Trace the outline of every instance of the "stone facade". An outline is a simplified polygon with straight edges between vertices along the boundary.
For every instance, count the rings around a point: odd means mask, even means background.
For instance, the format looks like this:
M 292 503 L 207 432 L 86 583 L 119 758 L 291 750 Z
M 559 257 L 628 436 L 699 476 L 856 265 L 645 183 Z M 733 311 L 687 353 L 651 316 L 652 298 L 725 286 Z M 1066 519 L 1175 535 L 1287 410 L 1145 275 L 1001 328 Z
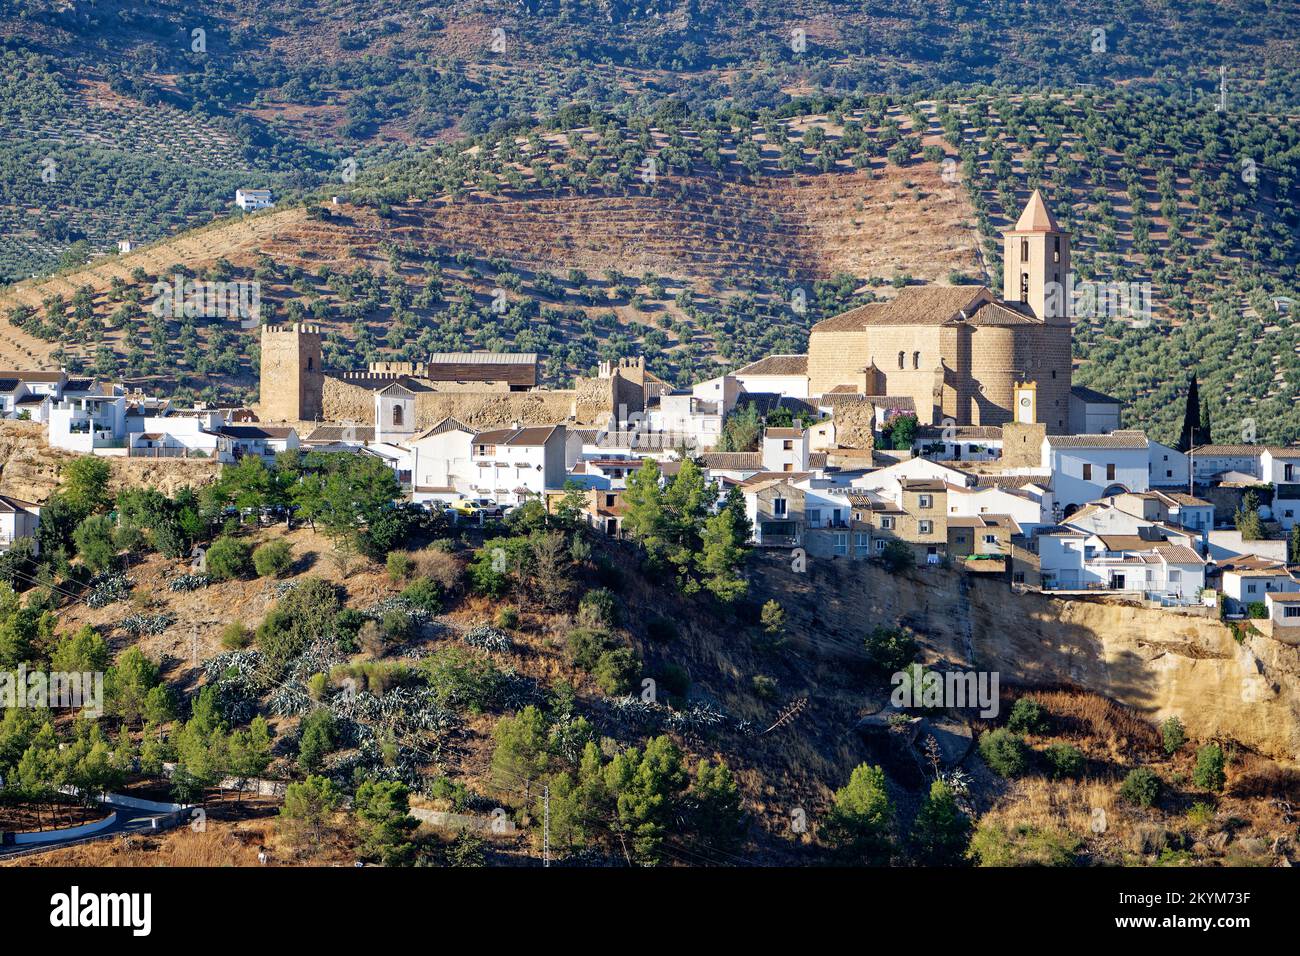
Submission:
M 1069 266 L 1069 241 L 1047 211 L 1040 195 L 1035 192 L 1015 229 L 1004 234 L 1004 253 L 1009 275 L 1001 301 L 983 286 L 906 287 L 890 303 L 872 303 L 817 324 L 810 333 L 808 357 L 809 393 L 817 396 L 845 386 L 862 393 L 912 399 L 921 424 L 942 424 L 947 418 L 959 425 L 1001 426 L 1015 419 L 1013 389 L 1017 382 L 1035 382 L 1037 399 L 1033 417 L 1051 434 L 1068 433 L 1071 378 L 1071 329 L 1068 316 L 1047 315 L 1046 297 L 1053 284 L 1063 282 Z
M 261 381 L 260 392 L 261 418 L 270 421 L 315 421 L 323 416 L 322 394 L 324 382 L 320 328 L 312 325 L 293 324 L 285 326 L 262 326 L 260 343 Z

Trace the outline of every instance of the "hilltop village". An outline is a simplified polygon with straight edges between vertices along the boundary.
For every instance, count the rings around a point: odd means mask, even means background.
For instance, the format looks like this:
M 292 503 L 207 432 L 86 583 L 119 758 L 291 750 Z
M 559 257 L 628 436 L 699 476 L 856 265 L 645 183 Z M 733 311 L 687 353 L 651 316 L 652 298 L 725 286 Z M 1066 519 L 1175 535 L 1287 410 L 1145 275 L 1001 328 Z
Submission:
M 531 499 L 554 505 L 579 490 L 587 524 L 619 537 L 629 479 L 647 469 L 666 482 L 691 458 L 723 499 L 742 495 L 755 548 L 792 554 L 793 559 L 952 566 L 1058 596 L 1107 596 L 1182 613 L 1250 619 L 1259 630 L 1289 643 L 1300 642 L 1300 447 L 1160 443 L 1126 420 L 1120 401 L 1072 383 L 1071 316 L 1059 301 L 1070 274 L 1070 241 L 1036 191 L 1013 229 L 1005 233 L 1002 295 L 981 285 L 906 286 L 892 299 L 855 308 L 813 326 L 806 354 L 772 356 L 678 390 L 651 374 L 641 357 L 608 362 L 567 391 L 540 387 L 539 356 L 532 353 L 437 353 L 420 362 L 375 362 L 363 373 L 325 368 L 319 328 L 303 323 L 261 328 L 261 396 L 256 409 L 195 409 L 61 372 L 0 372 L 0 414 L 43 422 L 50 446 L 84 454 L 149 458 L 212 458 L 224 463 L 291 450 L 372 456 L 390 466 L 409 501 L 482 524 Z M 36 533 L 41 505 L 0 496 L 0 549 Z

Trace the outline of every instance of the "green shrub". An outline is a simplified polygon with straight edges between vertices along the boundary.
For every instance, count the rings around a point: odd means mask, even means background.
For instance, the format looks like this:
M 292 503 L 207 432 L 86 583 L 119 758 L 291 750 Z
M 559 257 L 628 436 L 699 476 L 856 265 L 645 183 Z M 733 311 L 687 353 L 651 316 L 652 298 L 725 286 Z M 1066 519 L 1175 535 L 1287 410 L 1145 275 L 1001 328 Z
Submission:
M 670 663 L 662 666 L 656 676 L 660 686 L 676 697 L 685 697 L 692 683 L 688 670 L 680 664 Z
M 247 576 L 253 569 L 249 545 L 241 540 L 230 537 L 219 537 L 206 551 L 206 572 L 210 579 L 220 581 L 231 580 Z
M 632 687 L 640 672 L 641 663 L 632 650 L 628 648 L 614 648 L 601 654 L 592 671 L 592 675 L 600 689 L 607 694 L 618 695 L 627 693 Z
M 1074 865 L 1083 841 L 1068 832 L 1052 828 L 1042 829 L 1026 824 L 1011 826 L 998 823 L 981 823 L 972 839 L 967 855 L 981 866 L 990 867 L 1048 866 L 1065 867 Z
M 1049 723 L 1046 713 L 1038 702 L 1028 697 L 1021 697 L 1014 704 L 1006 727 L 1014 733 L 1023 734 L 1043 734 L 1048 729 Z
M 909 632 L 900 628 L 877 627 L 865 638 L 865 643 L 867 654 L 873 666 L 882 673 L 889 674 L 900 672 L 915 659 L 918 644 Z
M 505 686 L 505 677 L 485 655 L 470 652 L 459 647 L 449 647 L 437 652 L 422 663 L 435 699 L 440 706 L 466 709 L 476 713 L 487 710 L 496 705 Z
M 890 540 L 878 557 L 884 566 L 890 573 L 897 574 L 915 566 L 916 560 L 912 547 L 902 541 Z
M 1265 602 L 1256 602 L 1250 602 L 1247 606 L 1247 616 L 1252 619 L 1265 619 L 1269 616 Z
M 411 616 L 402 610 L 393 609 L 384 613 L 382 617 L 382 626 L 386 640 L 391 643 L 401 643 L 407 641 L 414 635 L 415 630 Z
M 1217 744 L 1208 744 L 1197 751 L 1196 762 L 1193 774 L 1193 781 L 1200 788 L 1211 791 L 1221 791 L 1226 783 L 1226 775 L 1225 770 L 1226 760 L 1222 750 Z
M 239 622 L 232 622 L 225 627 L 221 633 L 220 642 L 223 649 L 231 651 L 245 649 L 253 642 L 253 634 L 246 626 Z
M 1083 755 L 1076 747 L 1065 743 L 1056 743 L 1051 745 L 1044 750 L 1044 755 L 1052 769 L 1052 776 L 1057 779 L 1072 777 L 1077 777 L 1082 773 L 1085 762 Z
M 612 646 L 612 639 L 606 631 L 583 628 L 570 631 L 566 639 L 566 647 L 569 660 L 572 665 L 586 671 L 593 670 L 602 653 Z
M 1178 716 L 1172 716 L 1162 723 L 1161 728 L 1164 749 L 1166 754 L 1172 756 L 1186 741 L 1186 735 L 1184 726 Z
M 1136 768 L 1127 775 L 1120 788 L 1120 797 L 1130 803 L 1145 807 L 1150 807 L 1158 800 L 1161 790 L 1161 780 L 1154 772 L 1147 768 Z
M 754 692 L 758 697 L 767 700 L 773 699 L 776 695 L 777 689 L 777 682 L 769 676 L 760 674 L 751 676 L 751 685 Z
M 280 576 L 291 567 L 293 557 L 292 548 L 288 542 L 283 540 L 273 540 L 262 545 L 253 551 L 252 558 L 254 567 L 258 575 L 262 577 Z M 209 553 L 209 563 L 211 558 Z
M 603 587 L 587 591 L 580 600 L 578 611 L 578 622 L 581 627 L 593 629 L 608 629 L 618 624 L 618 610 L 614 594 Z
M 388 576 L 393 583 L 399 583 L 409 578 L 415 567 L 415 561 L 407 553 L 394 551 L 389 554 L 386 560 L 386 568 Z
M 440 587 L 429 578 L 421 577 L 410 583 L 401 593 L 401 597 L 430 614 L 439 614 L 443 608 L 442 592 Z
M 520 620 L 520 615 L 518 609 L 511 605 L 506 605 L 499 608 L 495 616 L 495 623 L 498 628 L 509 630 L 517 628 Z
M 981 756 L 993 771 L 1004 777 L 1013 777 L 1024 773 L 1028 766 L 1028 750 L 1023 739 L 1005 728 L 999 728 L 983 734 L 979 741 L 979 751 Z
M 646 621 L 646 633 L 649 640 L 656 643 L 665 643 L 678 639 L 679 633 L 676 623 L 670 618 L 660 615 L 653 615 Z

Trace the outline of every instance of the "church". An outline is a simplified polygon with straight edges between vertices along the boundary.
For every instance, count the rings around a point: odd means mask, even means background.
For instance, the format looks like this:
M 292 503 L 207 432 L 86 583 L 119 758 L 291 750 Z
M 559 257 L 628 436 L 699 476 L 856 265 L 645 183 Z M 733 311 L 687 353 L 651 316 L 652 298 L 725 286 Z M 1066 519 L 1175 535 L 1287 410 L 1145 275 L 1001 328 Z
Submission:
M 1038 190 L 1034 191 L 1014 228 L 1004 233 L 1004 279 L 1001 299 L 983 285 L 904 287 L 892 301 L 868 304 L 817 323 L 810 332 L 807 360 L 808 395 L 846 392 L 899 400 L 900 407 L 913 406 L 921 424 L 942 424 L 946 418 L 959 425 L 1000 426 L 1010 422 L 1041 425 L 1048 435 L 1071 432 L 1071 319 L 1056 305 L 1070 268 L 1070 236 L 1059 227 Z

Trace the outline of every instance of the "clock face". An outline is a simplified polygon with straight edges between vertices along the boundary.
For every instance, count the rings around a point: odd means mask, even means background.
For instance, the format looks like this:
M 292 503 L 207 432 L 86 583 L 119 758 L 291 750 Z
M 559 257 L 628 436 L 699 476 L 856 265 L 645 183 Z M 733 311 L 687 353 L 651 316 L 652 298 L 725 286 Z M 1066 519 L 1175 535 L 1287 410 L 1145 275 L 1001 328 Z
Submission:
M 1024 407 L 1029 407 L 1031 400 L 1029 396 L 1023 396 L 1020 400 L 1020 405 Z

